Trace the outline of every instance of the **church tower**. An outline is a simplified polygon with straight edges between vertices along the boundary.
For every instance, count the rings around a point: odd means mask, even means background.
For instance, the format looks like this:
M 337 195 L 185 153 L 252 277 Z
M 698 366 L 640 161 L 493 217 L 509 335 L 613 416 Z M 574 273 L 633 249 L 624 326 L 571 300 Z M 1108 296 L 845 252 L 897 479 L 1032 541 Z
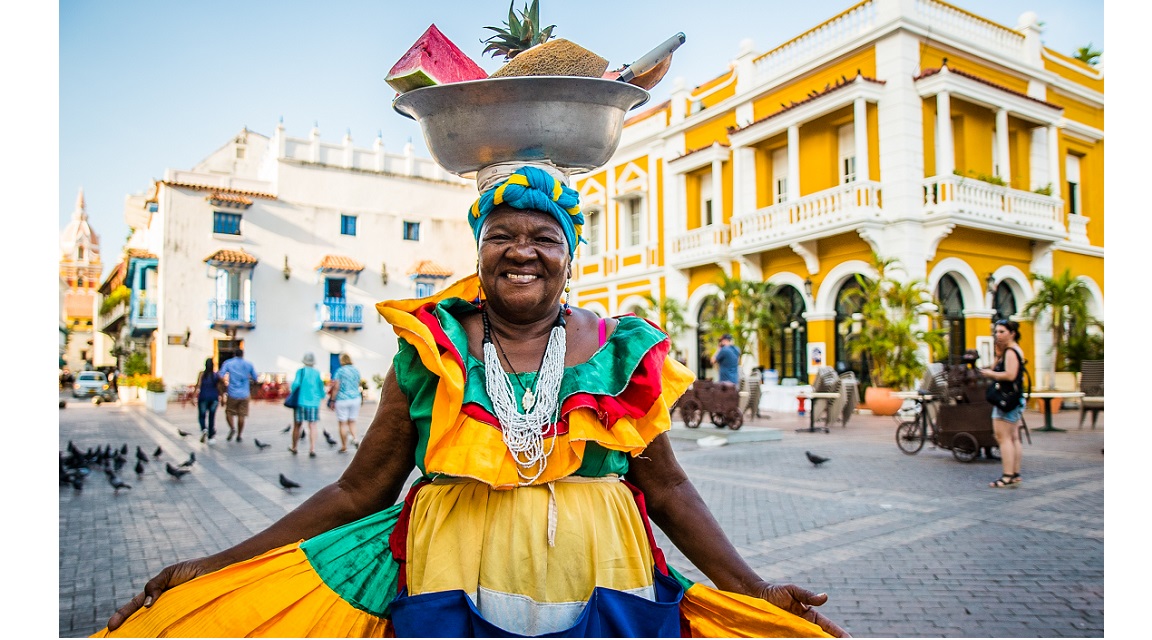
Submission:
M 95 303 L 102 273 L 99 237 L 89 225 L 83 191 L 81 187 L 71 221 L 65 227 L 60 236 L 60 286 L 64 289 L 62 297 L 65 322 L 71 332 L 64 358 L 67 366 L 74 371 L 89 368 L 93 360 L 93 342 Z

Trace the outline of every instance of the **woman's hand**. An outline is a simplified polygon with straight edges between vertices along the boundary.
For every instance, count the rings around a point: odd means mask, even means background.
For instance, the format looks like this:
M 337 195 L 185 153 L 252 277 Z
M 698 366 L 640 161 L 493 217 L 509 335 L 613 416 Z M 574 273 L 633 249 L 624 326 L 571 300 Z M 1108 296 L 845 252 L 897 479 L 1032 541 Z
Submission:
M 817 594 L 797 586 L 789 584 L 783 585 L 777 585 L 762 581 L 756 586 L 755 596 L 819 626 L 827 633 L 835 637 L 851 637 L 847 632 L 813 608 L 827 602 L 828 597 L 825 593 Z
M 126 620 L 142 606 L 146 608 L 151 606 L 159 597 L 165 591 L 194 578 L 212 571 L 205 563 L 204 558 L 175 563 L 166 567 L 158 574 L 146 583 L 143 591 L 135 596 L 125 605 L 116 611 L 109 619 L 107 625 L 109 631 L 113 631 L 120 627 Z

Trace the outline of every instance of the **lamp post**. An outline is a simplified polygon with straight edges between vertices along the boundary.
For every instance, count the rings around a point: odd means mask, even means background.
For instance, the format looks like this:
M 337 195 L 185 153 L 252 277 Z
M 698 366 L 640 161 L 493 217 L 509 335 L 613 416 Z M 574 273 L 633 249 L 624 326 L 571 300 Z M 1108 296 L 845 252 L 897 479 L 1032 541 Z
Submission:
M 990 272 L 986 277 L 985 281 L 987 286 L 986 289 L 987 307 L 992 308 L 994 301 L 994 287 L 996 282 L 994 275 Z
M 805 293 L 808 298 L 811 298 L 812 293 L 813 283 L 808 276 L 803 283 Z
M 284 260 L 283 274 L 286 281 L 290 279 L 291 274 L 291 270 L 289 264 L 287 255 L 285 255 Z

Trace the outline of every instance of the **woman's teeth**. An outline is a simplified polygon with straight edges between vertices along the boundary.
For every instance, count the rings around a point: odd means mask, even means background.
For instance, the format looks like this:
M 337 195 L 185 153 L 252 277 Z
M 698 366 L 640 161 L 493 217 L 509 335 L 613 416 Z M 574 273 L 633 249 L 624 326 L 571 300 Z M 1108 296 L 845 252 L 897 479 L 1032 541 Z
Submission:
M 536 275 L 518 274 L 506 274 L 508 279 L 514 282 L 518 282 L 523 283 L 530 282 L 538 278 Z

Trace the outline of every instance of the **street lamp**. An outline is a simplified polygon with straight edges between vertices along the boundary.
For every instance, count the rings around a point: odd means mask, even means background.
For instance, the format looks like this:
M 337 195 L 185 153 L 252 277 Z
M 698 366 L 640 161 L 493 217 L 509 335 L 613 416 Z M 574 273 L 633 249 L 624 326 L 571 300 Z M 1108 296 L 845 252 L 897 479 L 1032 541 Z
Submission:
M 985 280 L 988 290 L 991 291 L 996 281 L 994 275 L 989 272 Z
M 285 255 L 284 260 L 283 274 L 286 281 L 290 279 L 291 274 L 291 270 L 289 264 L 287 255 Z
M 811 297 L 812 293 L 813 283 L 809 277 L 805 279 L 803 284 L 805 292 L 808 297 Z

